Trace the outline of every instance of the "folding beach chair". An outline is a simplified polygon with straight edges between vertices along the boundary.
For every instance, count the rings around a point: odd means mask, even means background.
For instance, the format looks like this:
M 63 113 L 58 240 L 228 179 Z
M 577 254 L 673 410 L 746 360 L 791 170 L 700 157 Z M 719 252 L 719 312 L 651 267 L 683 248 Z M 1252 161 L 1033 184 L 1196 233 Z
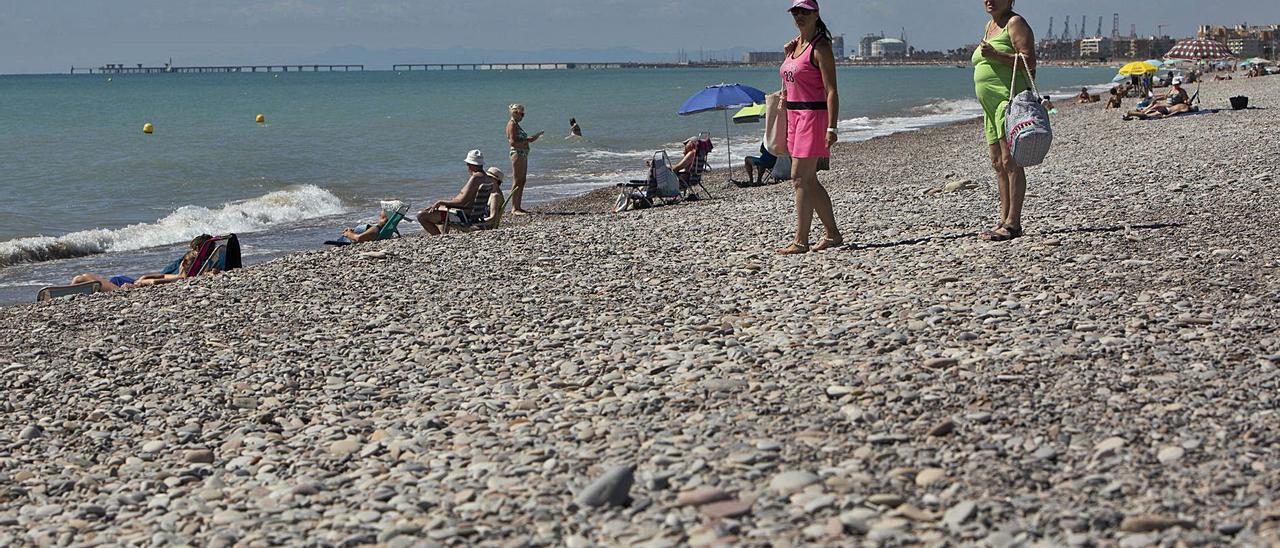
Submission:
M 388 220 L 378 234 L 377 239 L 379 241 L 389 239 L 393 237 L 399 237 L 398 225 L 405 217 L 410 209 L 410 205 L 405 203 L 395 210 L 388 216 Z
M 213 272 L 224 272 L 242 267 L 240 246 L 236 234 L 231 234 L 226 236 L 217 236 L 204 243 L 199 250 L 195 259 L 186 273 L 187 277 L 194 277 Z
M 765 176 L 763 180 L 765 185 L 771 185 L 791 180 L 791 157 L 785 156 L 778 156 L 774 167 Z
M 57 298 L 70 297 L 76 295 L 83 295 L 92 294 L 101 291 L 101 283 L 97 281 L 92 281 L 79 284 L 64 286 L 47 287 L 40 290 L 37 295 L 37 301 L 42 302 Z
M 472 206 L 467 209 L 461 209 L 451 208 L 446 211 L 446 221 L 444 227 L 444 234 L 452 231 L 467 232 L 492 229 L 499 227 L 502 216 L 502 211 L 491 214 L 489 210 L 489 201 L 494 191 L 493 181 L 481 185 L 477 190 Z M 504 202 L 501 209 L 505 210 L 506 202 Z M 511 197 L 507 197 L 508 202 Z
M 710 170 L 708 158 L 714 147 L 709 134 L 705 133 L 699 134 L 696 143 L 696 157 L 693 166 L 680 177 L 680 189 L 682 197 L 687 200 L 695 200 L 700 199 L 694 187 L 700 188 L 709 200 L 712 196 L 702 183 L 704 174 Z
M 375 241 L 380 241 L 400 236 L 398 229 L 398 225 L 406 216 L 411 207 L 408 203 L 403 203 L 388 215 L 388 219 L 378 233 Z M 343 246 L 352 245 L 354 242 L 342 235 L 339 239 L 323 242 L 327 245 L 336 246 Z
M 629 210 L 649 208 L 659 204 L 669 204 L 679 201 L 682 197 L 682 183 L 672 169 L 666 151 L 656 151 L 649 163 L 649 173 L 646 180 L 633 180 L 628 183 L 620 183 L 616 186 L 630 189 L 621 193 L 615 201 L 614 212 L 617 213 Z

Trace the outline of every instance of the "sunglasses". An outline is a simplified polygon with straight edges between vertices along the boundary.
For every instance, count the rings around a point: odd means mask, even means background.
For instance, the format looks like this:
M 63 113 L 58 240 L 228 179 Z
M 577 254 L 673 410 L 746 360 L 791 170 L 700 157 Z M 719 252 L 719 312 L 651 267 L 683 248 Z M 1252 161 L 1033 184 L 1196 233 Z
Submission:
M 795 17 L 807 16 L 816 13 L 815 11 L 803 8 L 796 7 L 788 11 Z

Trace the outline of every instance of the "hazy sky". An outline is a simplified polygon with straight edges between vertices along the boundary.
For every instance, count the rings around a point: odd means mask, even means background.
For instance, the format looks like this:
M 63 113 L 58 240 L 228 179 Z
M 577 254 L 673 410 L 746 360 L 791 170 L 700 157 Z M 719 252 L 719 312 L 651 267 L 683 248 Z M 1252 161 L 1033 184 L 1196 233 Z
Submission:
M 468 47 L 490 49 L 598 48 L 624 46 L 655 52 L 725 48 L 775 49 L 793 33 L 789 16 L 784 13 L 789 0 L 189 0 L 0 0 L 0 72 L 65 72 L 70 65 L 95 66 L 111 62 L 156 64 L 172 56 L 178 64 L 210 63 L 289 62 L 339 46 L 354 45 L 372 49 Z M 1096 31 L 1098 15 L 1104 16 L 1104 34 L 1110 34 L 1112 13 L 1120 11 L 1122 32 L 1128 34 L 1129 24 L 1137 21 L 1140 34 L 1154 34 L 1157 24 L 1170 24 L 1166 32 L 1176 36 L 1193 34 L 1197 24 L 1280 23 L 1280 2 L 1259 0 L 1021 0 L 1018 7 L 1041 36 L 1051 15 L 1055 18 L 1054 34 L 1060 33 L 1064 16 L 1070 14 L 1074 25 L 1082 15 L 1089 15 L 1088 33 Z M 945 49 L 977 41 L 985 18 L 980 0 L 823 0 L 823 15 L 833 30 L 851 39 L 874 30 L 896 35 L 904 26 L 911 44 L 924 49 Z

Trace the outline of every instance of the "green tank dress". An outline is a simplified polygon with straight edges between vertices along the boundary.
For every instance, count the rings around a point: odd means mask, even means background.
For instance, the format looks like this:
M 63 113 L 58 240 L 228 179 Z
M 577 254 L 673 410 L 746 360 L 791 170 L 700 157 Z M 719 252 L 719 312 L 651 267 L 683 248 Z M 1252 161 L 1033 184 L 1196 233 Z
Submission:
M 984 111 L 984 131 L 988 145 L 997 143 L 1005 137 L 1005 112 L 1010 93 L 1010 82 L 1013 77 L 1013 66 L 984 57 L 980 45 L 972 57 L 976 96 Z M 1012 54 L 1016 52 L 1006 26 L 1000 33 L 988 40 L 995 49 L 1006 54 Z M 1030 88 L 1026 74 L 1020 64 L 1017 77 L 1019 92 Z

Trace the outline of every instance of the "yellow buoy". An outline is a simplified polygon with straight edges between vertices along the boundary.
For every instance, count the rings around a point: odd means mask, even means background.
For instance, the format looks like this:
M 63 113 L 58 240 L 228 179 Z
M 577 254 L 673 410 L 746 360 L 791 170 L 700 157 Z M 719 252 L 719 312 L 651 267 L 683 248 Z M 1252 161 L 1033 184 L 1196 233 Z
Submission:
M 153 124 L 149 123 L 145 123 L 143 127 L 143 130 L 144 134 L 152 134 L 154 130 Z
M 257 114 L 255 119 L 256 123 L 262 124 L 265 123 L 265 116 L 262 114 Z

